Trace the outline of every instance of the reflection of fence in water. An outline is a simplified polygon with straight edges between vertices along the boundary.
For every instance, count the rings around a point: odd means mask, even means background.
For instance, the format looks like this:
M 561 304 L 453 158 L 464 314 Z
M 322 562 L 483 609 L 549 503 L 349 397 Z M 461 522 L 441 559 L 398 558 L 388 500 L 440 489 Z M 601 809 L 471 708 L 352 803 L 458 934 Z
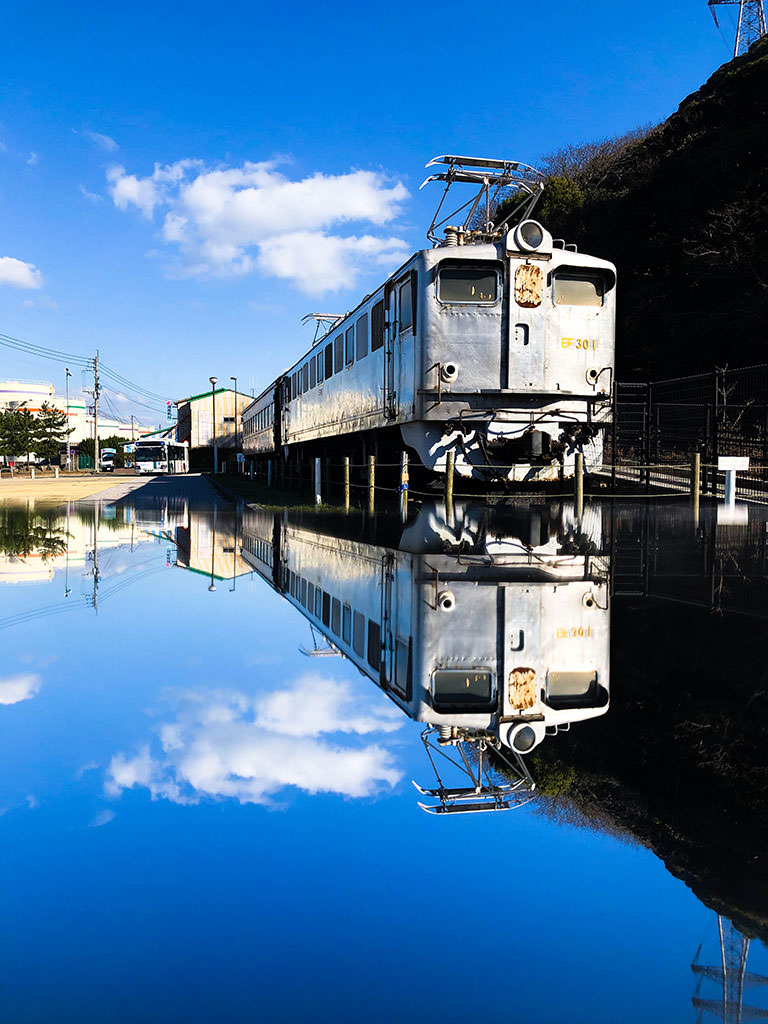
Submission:
M 614 513 L 612 547 L 612 587 L 615 597 L 644 596 L 768 619 L 768 522 L 764 514 L 754 514 L 743 524 L 718 524 L 715 510 L 701 516 L 698 527 L 694 528 L 691 515 L 679 508 L 642 503 L 618 507 Z

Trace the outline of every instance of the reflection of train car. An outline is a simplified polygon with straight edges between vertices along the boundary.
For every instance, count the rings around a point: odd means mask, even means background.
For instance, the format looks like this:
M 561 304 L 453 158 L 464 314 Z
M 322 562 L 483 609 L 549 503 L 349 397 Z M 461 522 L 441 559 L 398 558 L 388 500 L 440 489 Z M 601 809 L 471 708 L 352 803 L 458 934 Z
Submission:
M 450 524 L 440 506 L 424 507 L 414 523 L 407 527 L 397 548 L 347 538 L 326 529 L 314 529 L 287 515 L 248 510 L 243 519 L 242 552 L 244 559 L 304 614 L 310 623 L 391 697 L 409 716 L 436 728 L 443 742 L 469 735 L 486 736 L 519 754 L 532 750 L 546 735 L 605 712 L 608 705 L 609 646 L 608 561 L 601 551 L 601 512 L 589 509 L 579 525 L 567 505 L 520 512 L 458 506 Z
M 614 350 L 615 270 L 611 263 L 575 252 L 527 217 L 534 201 L 524 203 L 523 219 L 514 227 L 488 222 L 483 230 L 446 229 L 446 237 L 434 248 L 418 252 L 351 312 L 332 320 L 327 333 L 243 412 L 243 449 L 252 455 L 287 455 L 303 451 L 318 454 L 338 437 L 346 434 L 344 454 L 351 454 L 351 435 L 362 445 L 376 439 L 397 448 L 407 445 L 428 469 L 444 473 L 448 451 L 454 452 L 456 473 L 481 479 L 549 480 L 573 473 L 575 454 L 582 451 L 588 469 L 602 462 L 602 430 L 610 418 Z M 439 177 L 450 184 L 459 181 L 515 187 L 536 199 L 517 163 L 448 157 L 434 162 L 449 166 Z

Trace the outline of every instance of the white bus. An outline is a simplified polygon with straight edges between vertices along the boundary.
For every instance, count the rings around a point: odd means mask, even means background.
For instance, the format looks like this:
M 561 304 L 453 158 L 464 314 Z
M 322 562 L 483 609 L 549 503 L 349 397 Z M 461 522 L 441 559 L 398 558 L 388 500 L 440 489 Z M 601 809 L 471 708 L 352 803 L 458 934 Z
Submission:
M 178 442 L 168 439 L 147 439 L 134 442 L 133 455 L 135 472 L 139 474 L 166 473 L 186 473 L 189 469 L 189 445 L 185 442 Z

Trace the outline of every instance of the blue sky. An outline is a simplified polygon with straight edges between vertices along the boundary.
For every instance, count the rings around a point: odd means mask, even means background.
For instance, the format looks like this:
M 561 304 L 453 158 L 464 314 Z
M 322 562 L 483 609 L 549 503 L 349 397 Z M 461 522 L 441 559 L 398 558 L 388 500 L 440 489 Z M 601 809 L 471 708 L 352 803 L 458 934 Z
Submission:
M 170 399 L 205 389 L 210 374 L 260 390 L 312 340 L 298 320 L 306 311 L 345 311 L 411 252 L 423 246 L 438 187 L 417 192 L 428 158 L 449 151 L 530 161 L 565 144 L 593 140 L 664 119 L 730 55 L 729 42 L 715 28 L 704 0 L 648 7 L 602 1 L 583 6 L 556 0 L 538 12 L 522 3 L 470 8 L 453 0 L 380 8 L 350 3 L 271 5 L 226 2 L 217 7 L 191 2 L 16 5 L 5 12 L 0 52 L 0 332 L 86 356 L 96 349 L 125 376 Z M 3 349 L 2 374 L 55 381 L 63 390 L 63 367 Z

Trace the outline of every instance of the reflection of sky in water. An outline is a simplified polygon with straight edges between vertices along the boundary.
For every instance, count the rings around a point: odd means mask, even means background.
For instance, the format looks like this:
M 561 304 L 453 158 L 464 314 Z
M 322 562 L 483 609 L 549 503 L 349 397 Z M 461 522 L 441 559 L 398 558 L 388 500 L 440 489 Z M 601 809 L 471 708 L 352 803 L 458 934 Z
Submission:
M 3 955 L 2 1019 L 17 1021 L 250 1020 L 262 1021 L 418 1019 L 457 1022 L 477 1013 L 538 1022 L 693 1021 L 691 958 L 702 940 L 706 962 L 716 962 L 716 919 L 650 852 L 607 836 L 552 823 L 529 807 L 512 813 L 435 821 L 418 812 L 408 780 L 426 775 L 418 731 L 352 664 L 337 658 L 307 660 L 297 649 L 309 639 L 305 619 L 258 579 L 219 580 L 213 594 L 204 575 L 167 565 L 167 540 L 136 537 L 101 555 L 98 612 L 89 606 L 93 580 L 87 559 L 68 575 L 72 594 L 64 599 L 64 571 L 57 563 L 50 581 L 0 586 L 0 619 L 17 618 L 18 624 L 0 632 L 0 805 L 2 809 Z M 749 968 L 766 972 L 765 950 L 753 942 Z

